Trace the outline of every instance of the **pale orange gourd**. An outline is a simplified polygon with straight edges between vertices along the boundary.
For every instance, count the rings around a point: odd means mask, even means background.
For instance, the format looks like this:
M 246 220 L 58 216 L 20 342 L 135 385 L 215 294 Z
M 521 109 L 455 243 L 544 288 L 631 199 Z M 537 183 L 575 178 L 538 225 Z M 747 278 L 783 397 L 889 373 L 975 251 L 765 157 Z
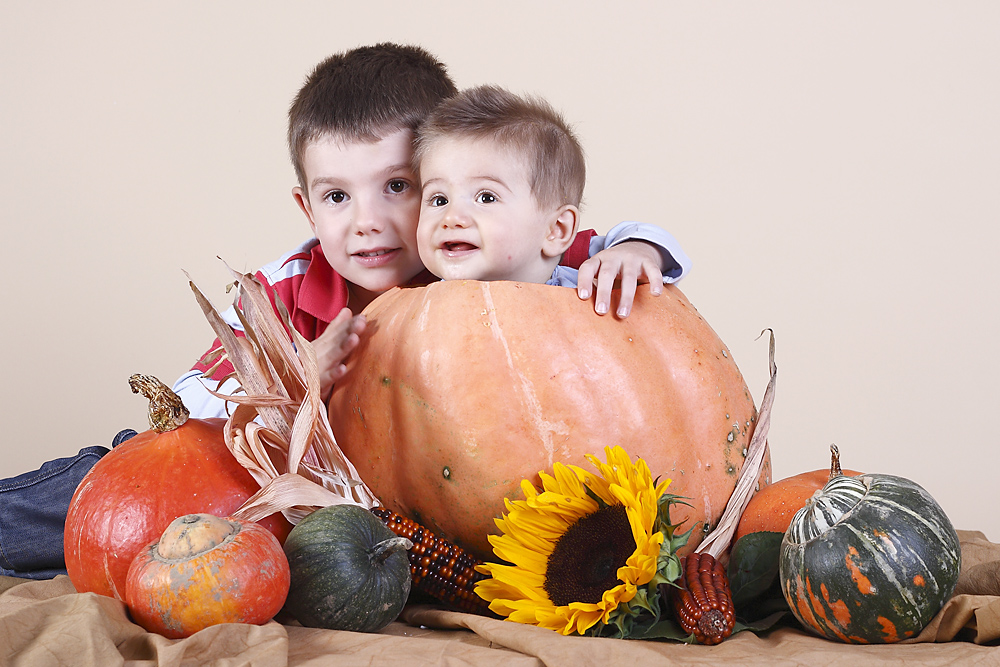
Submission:
M 714 527 L 734 489 L 756 421 L 756 408 L 741 374 L 724 343 L 678 289 L 669 285 L 658 298 L 639 288 L 633 313 L 626 319 L 595 315 L 593 303 L 579 300 L 574 289 L 509 282 L 454 281 L 389 291 L 367 308 L 367 334 L 352 357 L 347 376 L 336 384 L 330 402 L 330 422 L 340 445 L 366 483 L 386 505 L 465 547 L 480 559 L 492 558 L 487 535 L 497 533 L 493 520 L 504 510 L 504 497 L 521 498 L 520 481 L 550 470 L 556 461 L 589 467 L 583 455 L 602 452 L 605 446 L 621 445 L 634 457 L 644 458 L 655 476 L 674 479 L 669 492 L 687 497 L 692 507 L 679 506 L 671 518 L 699 524 L 684 552 L 694 549 L 708 527 Z M 769 455 L 759 476 L 762 486 L 770 479 Z
M 290 568 L 281 545 L 273 535 L 259 524 L 205 514 L 188 514 L 171 522 L 158 540 L 140 550 L 130 564 L 126 580 L 125 601 L 133 620 L 147 630 L 172 638 L 187 637 L 207 627 L 224 623 L 265 624 L 279 612 L 286 599 L 290 584 Z

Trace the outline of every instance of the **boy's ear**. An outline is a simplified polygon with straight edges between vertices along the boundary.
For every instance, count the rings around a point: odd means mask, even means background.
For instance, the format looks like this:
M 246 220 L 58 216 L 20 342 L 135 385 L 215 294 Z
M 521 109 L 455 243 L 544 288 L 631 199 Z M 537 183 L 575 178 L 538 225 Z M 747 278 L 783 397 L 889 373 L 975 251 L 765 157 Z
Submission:
M 558 208 L 548 227 L 547 233 L 542 246 L 542 254 L 547 257 L 559 257 L 572 245 L 579 227 L 580 212 L 576 206 L 568 204 Z
M 299 185 L 292 188 L 292 195 L 297 204 L 304 213 L 308 220 L 313 233 L 315 233 L 315 225 L 308 196 Z

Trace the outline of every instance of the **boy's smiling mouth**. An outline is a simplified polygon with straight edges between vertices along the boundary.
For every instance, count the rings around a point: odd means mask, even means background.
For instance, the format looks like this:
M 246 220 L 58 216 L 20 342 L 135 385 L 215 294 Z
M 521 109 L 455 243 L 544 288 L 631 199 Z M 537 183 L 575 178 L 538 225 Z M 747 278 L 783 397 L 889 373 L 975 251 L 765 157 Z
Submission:
M 362 265 L 369 268 L 374 268 L 382 266 L 393 261 L 399 253 L 400 248 L 379 248 L 377 249 L 364 250 L 353 253 L 353 257 Z

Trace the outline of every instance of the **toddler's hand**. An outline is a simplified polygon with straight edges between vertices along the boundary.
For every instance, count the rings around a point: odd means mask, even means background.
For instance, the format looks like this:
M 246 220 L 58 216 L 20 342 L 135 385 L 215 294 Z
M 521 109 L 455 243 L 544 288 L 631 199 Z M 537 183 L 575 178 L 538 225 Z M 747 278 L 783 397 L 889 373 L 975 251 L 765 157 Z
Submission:
M 366 320 L 363 314 L 353 316 L 349 308 L 344 307 L 323 333 L 312 342 L 316 355 L 320 374 L 321 396 L 324 402 L 328 399 L 334 383 L 348 371 L 344 361 L 357 346 L 366 326 Z
M 596 289 L 595 311 L 601 315 L 607 313 L 610 307 L 611 293 L 617 278 L 620 284 L 620 297 L 616 313 L 618 317 L 626 318 L 631 310 L 638 282 L 649 282 L 651 295 L 658 296 L 662 291 L 661 257 L 659 250 L 654 246 L 643 241 L 626 241 L 599 252 L 581 264 L 578 279 L 578 294 L 581 299 L 588 300 L 595 283 Z

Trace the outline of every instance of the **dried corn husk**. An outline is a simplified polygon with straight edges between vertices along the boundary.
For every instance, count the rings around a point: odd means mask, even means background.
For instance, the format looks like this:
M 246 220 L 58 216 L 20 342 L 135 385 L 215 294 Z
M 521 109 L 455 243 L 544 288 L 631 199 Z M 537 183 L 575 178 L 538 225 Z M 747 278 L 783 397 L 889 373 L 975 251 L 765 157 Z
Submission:
M 333 504 L 352 503 L 369 509 L 379 506 L 378 500 L 361 480 L 356 470 L 337 445 L 320 394 L 319 372 L 313 347 L 290 325 L 287 309 L 275 296 L 280 319 L 262 286 L 252 275 L 235 272 L 230 268 L 237 290 L 234 306 L 245 330 L 246 338 L 237 337 L 209 300 L 192 281 L 190 285 L 206 317 L 222 343 L 219 362 L 226 358 L 231 361 L 243 393 L 228 395 L 209 390 L 214 395 L 237 404 L 225 426 L 225 442 L 236 458 L 262 486 L 233 516 L 245 520 L 256 521 L 280 510 L 293 525 L 316 509 Z
M 747 449 L 747 457 L 738 477 L 736 486 L 718 523 L 709 535 L 698 545 L 696 552 L 707 552 L 719 560 L 728 549 L 741 517 L 753 494 L 764 462 L 777 371 L 774 359 L 775 346 L 773 330 L 766 329 L 770 335 L 769 350 L 769 366 L 770 378 L 759 409 L 757 423 Z

